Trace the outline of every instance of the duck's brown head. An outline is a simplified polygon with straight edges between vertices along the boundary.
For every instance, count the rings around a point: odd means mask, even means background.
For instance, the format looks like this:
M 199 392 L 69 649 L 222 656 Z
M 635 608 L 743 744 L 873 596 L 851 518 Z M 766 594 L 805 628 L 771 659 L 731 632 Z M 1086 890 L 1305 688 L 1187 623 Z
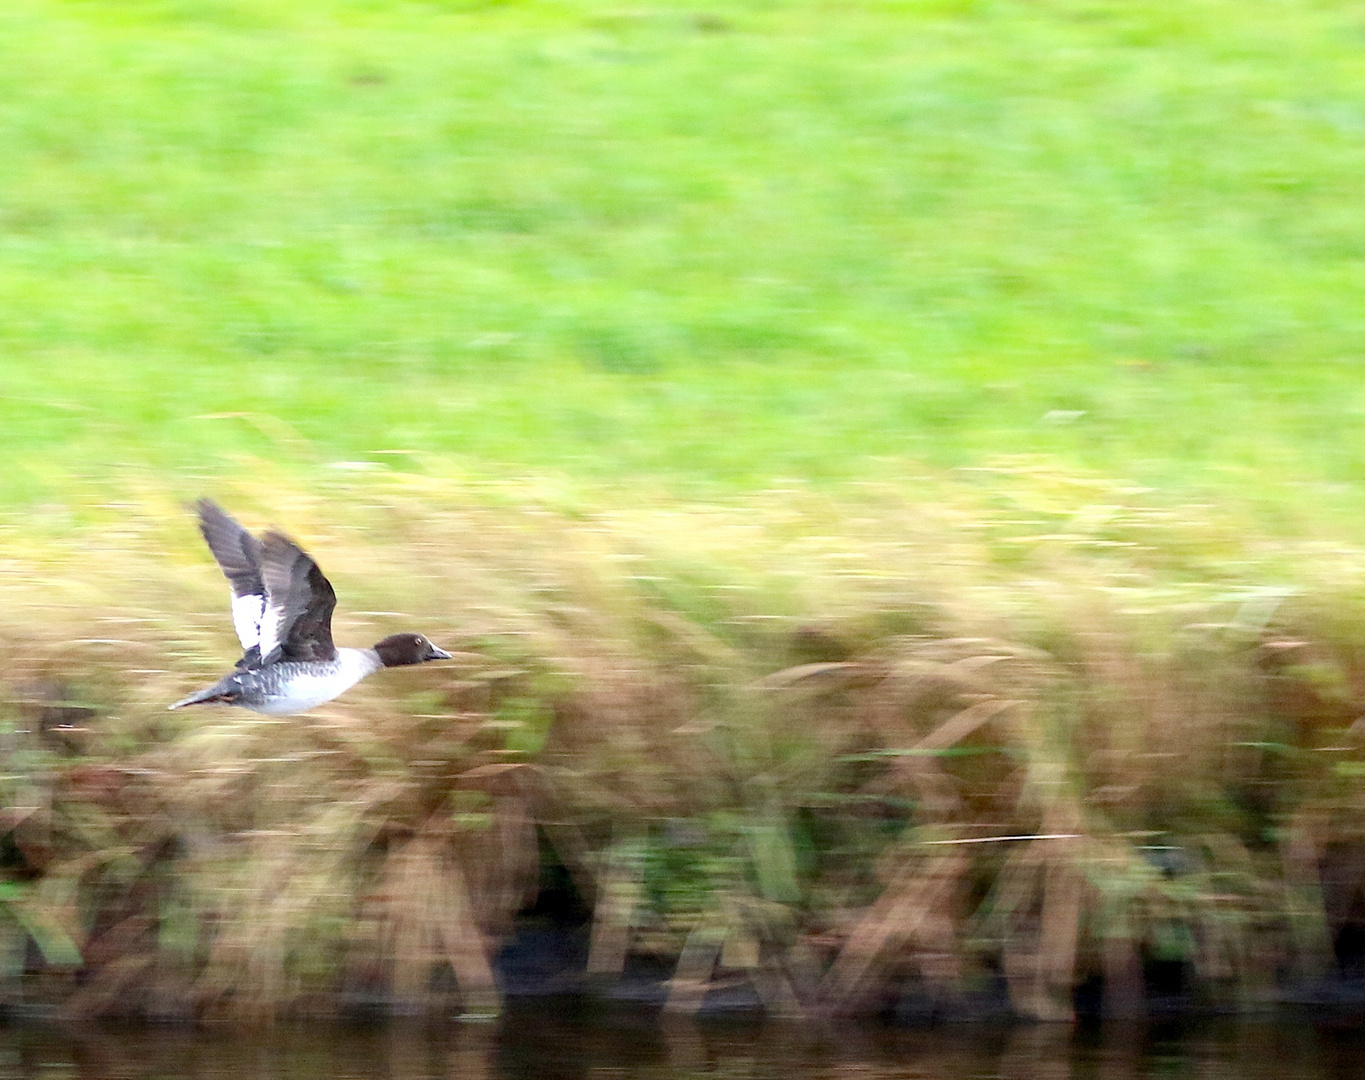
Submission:
M 437 647 L 421 634 L 413 633 L 402 633 L 387 636 L 372 647 L 385 667 L 407 666 L 435 660 L 450 659 L 451 654 Z

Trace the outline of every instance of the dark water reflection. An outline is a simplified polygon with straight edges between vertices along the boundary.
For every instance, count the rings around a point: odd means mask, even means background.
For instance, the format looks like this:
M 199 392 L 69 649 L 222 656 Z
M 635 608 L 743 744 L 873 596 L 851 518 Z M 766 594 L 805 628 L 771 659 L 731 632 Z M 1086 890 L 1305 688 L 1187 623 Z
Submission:
M 429 1080 L 695 1080 L 1111 1080 L 1206 1078 L 1233 1080 L 1354 1080 L 1365 1075 L 1365 1034 L 1358 1030 L 1321 1031 L 1305 1025 L 1240 1022 L 1073 1033 L 1050 1026 L 989 1027 L 960 1025 L 919 1032 L 811 1024 L 699 1026 L 642 1016 L 583 1016 L 574 1010 L 539 1007 L 513 1011 L 497 1024 L 440 1027 L 399 1025 L 378 1029 L 284 1028 L 248 1035 L 168 1029 L 0 1029 L 0 1080 L 227 1080 Z

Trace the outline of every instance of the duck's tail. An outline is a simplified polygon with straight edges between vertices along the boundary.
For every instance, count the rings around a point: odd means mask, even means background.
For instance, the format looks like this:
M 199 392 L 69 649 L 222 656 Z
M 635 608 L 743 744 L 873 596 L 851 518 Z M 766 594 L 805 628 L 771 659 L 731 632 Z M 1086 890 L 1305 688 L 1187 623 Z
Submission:
M 175 710 L 186 706 L 216 702 L 232 703 L 236 696 L 229 691 L 225 691 L 220 683 L 215 685 L 200 690 L 168 706 L 168 711 Z

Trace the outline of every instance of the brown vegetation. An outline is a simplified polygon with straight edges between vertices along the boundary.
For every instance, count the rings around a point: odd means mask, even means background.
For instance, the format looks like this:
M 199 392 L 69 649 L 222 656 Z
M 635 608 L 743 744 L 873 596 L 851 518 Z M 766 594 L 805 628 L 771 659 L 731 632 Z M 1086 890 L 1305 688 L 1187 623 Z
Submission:
M 280 720 L 219 708 L 168 714 L 164 706 L 235 656 L 219 579 L 181 508 L 157 498 L 93 513 L 99 520 L 53 541 L 6 535 L 0 591 L 4 994 L 77 1012 L 255 1020 L 369 1000 L 418 1009 L 497 1007 L 490 956 L 536 893 L 543 848 L 565 867 L 592 912 L 589 975 L 610 981 L 634 955 L 677 961 L 668 1007 L 693 1010 L 711 988 L 743 981 L 779 1014 L 877 1010 L 908 984 L 947 1002 L 1003 978 L 1015 1010 L 1042 1019 L 1069 1019 L 1077 985 L 1096 981 L 1110 1014 L 1141 1011 L 1153 964 L 1179 964 L 1207 1001 L 1250 1007 L 1332 968 L 1342 928 L 1361 921 L 1364 652 L 1356 632 L 1361 561 L 1357 553 L 1235 545 L 1203 515 L 1141 506 L 1131 492 L 1024 472 L 991 507 L 925 509 L 869 492 L 866 505 L 830 507 L 799 491 L 733 508 L 587 511 L 523 492 L 464 494 L 411 479 L 343 501 L 331 493 L 274 504 L 270 512 L 316 555 L 338 587 L 337 640 L 359 644 L 412 624 L 458 654 L 455 664 L 383 674 L 314 714 Z

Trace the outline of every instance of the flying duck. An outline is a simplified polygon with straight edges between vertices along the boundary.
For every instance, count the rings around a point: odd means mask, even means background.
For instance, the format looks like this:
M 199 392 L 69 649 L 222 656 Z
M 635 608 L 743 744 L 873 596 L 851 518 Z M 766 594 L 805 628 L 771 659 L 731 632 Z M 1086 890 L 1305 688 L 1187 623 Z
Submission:
M 235 629 L 245 652 L 232 671 L 217 682 L 169 706 L 173 710 L 192 704 L 223 703 L 270 715 L 300 714 L 336 697 L 367 676 L 381 669 L 451 658 L 449 654 L 414 632 L 390 635 L 367 650 L 334 646 L 330 621 L 336 602 L 334 590 L 313 559 L 288 537 L 270 530 L 257 539 L 210 499 L 204 498 L 197 503 L 200 530 L 232 589 L 231 611 Z

